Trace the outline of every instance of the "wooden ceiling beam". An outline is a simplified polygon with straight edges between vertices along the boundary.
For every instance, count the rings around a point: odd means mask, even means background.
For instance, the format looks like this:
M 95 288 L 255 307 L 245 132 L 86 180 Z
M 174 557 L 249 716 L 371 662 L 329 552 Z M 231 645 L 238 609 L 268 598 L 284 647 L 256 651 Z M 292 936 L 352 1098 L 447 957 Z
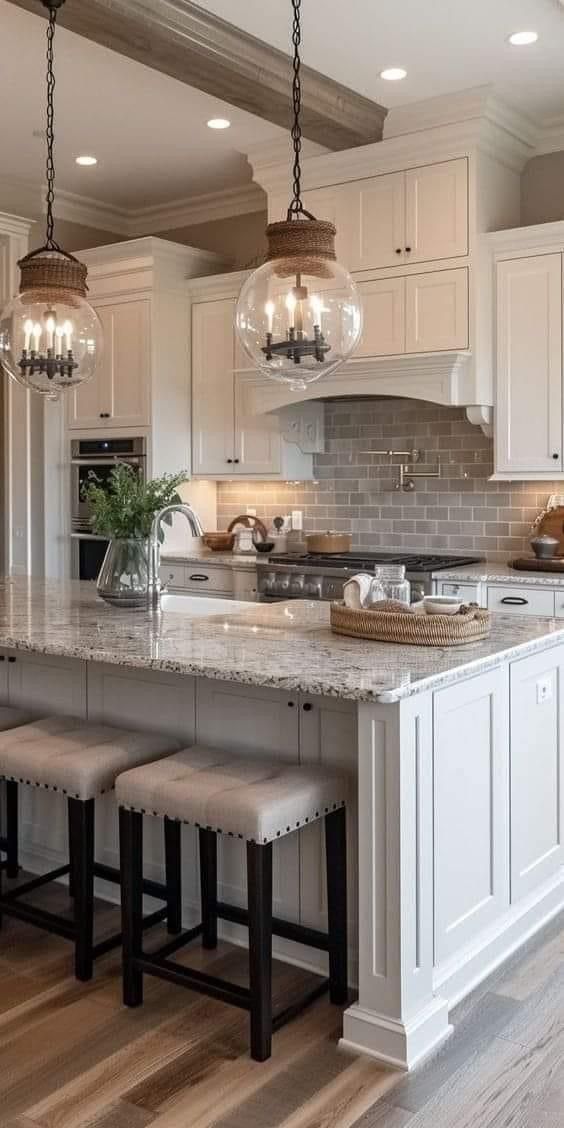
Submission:
M 290 126 L 290 67 L 287 55 L 200 8 L 189 0 L 68 0 L 59 12 L 58 22 L 71 31 L 284 128 Z M 310 68 L 303 66 L 303 132 L 305 137 L 331 150 L 341 150 L 381 140 L 386 108 Z M 17 6 L 35 14 L 46 15 L 40 0 L 9 0 Z

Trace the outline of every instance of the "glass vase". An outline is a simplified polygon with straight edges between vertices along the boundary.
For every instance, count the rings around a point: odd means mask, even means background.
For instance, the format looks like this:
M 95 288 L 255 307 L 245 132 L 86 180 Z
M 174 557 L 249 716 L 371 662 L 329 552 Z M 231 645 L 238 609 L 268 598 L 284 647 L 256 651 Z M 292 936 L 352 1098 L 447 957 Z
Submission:
M 97 592 L 103 600 L 119 608 L 144 609 L 148 608 L 149 568 L 150 551 L 148 539 L 115 539 L 110 540 L 97 581 Z

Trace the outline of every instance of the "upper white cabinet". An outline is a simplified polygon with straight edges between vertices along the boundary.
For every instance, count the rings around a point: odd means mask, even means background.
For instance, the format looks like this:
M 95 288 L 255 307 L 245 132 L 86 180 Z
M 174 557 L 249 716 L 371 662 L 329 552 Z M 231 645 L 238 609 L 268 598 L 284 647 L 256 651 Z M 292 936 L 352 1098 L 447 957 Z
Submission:
M 494 294 L 495 316 L 494 350 L 496 373 L 495 475 L 503 478 L 556 479 L 564 472 L 562 335 L 563 331 L 562 256 L 561 249 L 564 245 L 564 224 L 548 226 L 562 228 L 560 246 L 548 243 L 549 232 L 545 232 L 545 247 L 536 245 L 536 228 L 515 233 L 516 245 L 513 253 L 504 246 L 510 239 L 509 233 L 492 237 L 494 247 L 500 239 L 502 247 L 494 256 L 495 290 Z M 523 243 L 523 250 L 532 252 L 519 254 L 519 243 Z
M 145 427 L 149 426 L 150 392 L 149 388 L 151 335 L 150 331 L 151 307 L 149 300 L 135 300 L 98 306 L 97 311 L 103 327 L 104 345 L 101 364 L 94 378 L 73 392 L 70 405 L 69 424 L 70 429 L 106 429 L 114 427 Z
M 319 217 L 335 222 L 339 235 L 339 253 L 350 270 L 359 271 L 467 256 L 469 248 L 468 159 L 460 158 L 314 190 L 305 194 L 305 206 Z
M 468 348 L 468 269 L 461 268 L 377 279 L 359 283 L 363 304 L 363 332 L 361 342 L 355 355 L 361 357 L 392 355 L 464 349 Z
M 104 332 L 104 349 L 101 363 L 92 380 L 68 397 L 67 426 L 72 431 L 87 434 L 112 434 L 115 430 L 148 437 L 148 467 L 151 474 L 190 468 L 190 311 L 188 280 L 191 276 L 208 274 L 219 269 L 223 262 L 218 255 L 150 237 L 81 252 L 79 256 L 88 266 L 89 298 L 101 319 Z
M 318 432 L 308 446 L 307 413 L 319 416 L 322 409 L 317 405 L 308 405 L 296 413 L 257 413 L 252 393 L 263 377 L 250 369 L 236 342 L 233 322 L 236 303 L 235 296 L 195 302 L 192 306 L 192 468 L 194 476 L 218 478 L 225 477 L 310 478 L 314 475 L 311 452 L 320 448 Z M 304 416 L 304 426 L 300 427 L 299 412 Z

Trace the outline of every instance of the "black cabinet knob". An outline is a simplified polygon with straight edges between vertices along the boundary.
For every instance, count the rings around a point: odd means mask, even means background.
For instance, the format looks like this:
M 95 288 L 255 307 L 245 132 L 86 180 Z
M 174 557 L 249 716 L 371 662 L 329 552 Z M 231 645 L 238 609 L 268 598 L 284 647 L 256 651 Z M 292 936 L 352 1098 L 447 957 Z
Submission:
M 559 453 L 554 453 L 553 452 L 552 457 L 554 460 L 558 460 L 560 456 L 559 457 Z
M 239 464 L 239 458 L 234 458 L 233 460 L 234 464 Z
M 311 711 L 313 709 L 313 705 L 308 702 L 303 705 L 303 710 L 307 712 Z
M 410 253 L 412 249 L 410 246 L 406 246 L 405 249 L 406 253 Z
M 8 658 L 8 662 L 10 663 L 14 663 L 16 662 L 16 658 L 15 656 L 11 656 Z
M 226 460 L 228 464 L 231 464 L 233 461 L 233 459 L 229 458 Z
M 294 708 L 295 706 L 295 702 L 293 701 L 288 701 L 288 703 L 287 703 L 289 708 Z
M 110 413 L 108 412 L 101 412 L 99 416 L 99 417 L 103 419 L 107 419 L 110 418 Z
M 402 253 L 401 248 L 396 248 L 395 253 L 399 255 Z

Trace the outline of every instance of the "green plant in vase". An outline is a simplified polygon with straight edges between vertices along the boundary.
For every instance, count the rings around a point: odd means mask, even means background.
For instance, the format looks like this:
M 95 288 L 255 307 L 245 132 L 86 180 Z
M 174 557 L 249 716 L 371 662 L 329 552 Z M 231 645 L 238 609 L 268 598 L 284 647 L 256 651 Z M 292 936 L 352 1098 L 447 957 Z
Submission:
M 187 479 L 184 471 L 144 481 L 135 469 L 119 461 L 111 471 L 108 483 L 103 486 L 93 471 L 83 490 L 83 496 L 91 511 L 91 525 L 96 534 L 109 537 L 110 541 L 97 582 L 98 594 L 108 602 L 121 607 L 143 608 L 147 606 L 150 551 L 149 540 L 154 516 L 166 506 L 182 502 L 177 488 Z M 172 524 L 172 514 L 164 518 L 165 523 Z M 159 537 L 161 544 L 165 534 L 159 529 Z

